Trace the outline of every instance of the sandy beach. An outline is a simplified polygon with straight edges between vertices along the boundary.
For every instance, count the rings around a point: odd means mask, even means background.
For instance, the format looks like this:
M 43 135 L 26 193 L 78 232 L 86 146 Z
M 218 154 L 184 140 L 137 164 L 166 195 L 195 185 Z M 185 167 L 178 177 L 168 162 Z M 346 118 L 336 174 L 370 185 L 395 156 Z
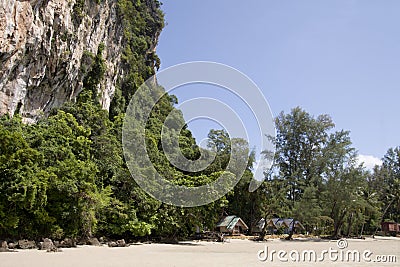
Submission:
M 270 240 L 263 242 L 255 242 L 246 240 L 228 239 L 225 243 L 187 241 L 177 244 L 137 244 L 124 248 L 118 248 L 83 246 L 77 248 L 65 249 L 60 252 L 54 253 L 36 250 L 18 250 L 14 252 L 0 253 L 0 266 L 28 266 L 32 267 L 41 266 L 55 266 L 59 267 L 66 266 L 163 266 L 243 266 L 321 266 L 325 265 L 336 266 L 400 266 L 400 238 L 368 238 L 364 240 L 347 240 L 347 247 L 341 250 L 345 252 L 357 250 L 361 252 L 361 260 L 354 262 L 351 257 L 349 262 L 338 259 L 333 261 L 326 252 L 324 260 L 317 262 L 323 250 L 340 250 L 336 241 L 322 240 L 296 240 L 292 241 Z M 316 261 L 305 261 L 294 262 L 290 259 L 296 259 L 294 249 L 301 256 L 304 250 L 314 250 L 317 256 Z M 382 263 L 377 261 L 379 255 L 392 255 L 390 263 Z M 364 261 L 362 254 L 366 249 L 372 252 L 367 257 L 371 262 Z M 278 251 L 286 251 L 286 256 L 281 252 L 281 258 L 287 262 L 278 259 Z M 269 258 L 265 259 L 265 254 L 259 252 L 267 249 Z M 272 259 L 270 254 L 272 250 L 276 251 Z M 380 256 L 379 260 L 385 259 Z M 288 256 L 290 252 L 292 258 Z

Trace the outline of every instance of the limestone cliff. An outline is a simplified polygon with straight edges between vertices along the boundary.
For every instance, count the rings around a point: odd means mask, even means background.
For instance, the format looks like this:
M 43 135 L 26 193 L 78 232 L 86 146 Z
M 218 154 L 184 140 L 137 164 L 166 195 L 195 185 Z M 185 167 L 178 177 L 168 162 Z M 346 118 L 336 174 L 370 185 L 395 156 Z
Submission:
M 121 58 L 127 40 L 118 0 L 36 0 L 32 1 L 14 0 L 0 0 L 0 114 L 9 114 L 20 113 L 26 122 L 34 122 L 40 115 L 48 113 L 52 108 L 61 106 L 65 101 L 73 101 L 82 89 L 84 80 L 90 69 L 93 60 L 93 56 L 100 52 L 105 66 L 105 72 L 100 82 L 96 85 L 98 100 L 104 109 L 109 109 L 112 98 L 121 76 L 129 64 L 125 64 Z M 154 49 L 159 34 L 152 32 L 151 40 L 155 44 L 146 50 Z M 143 3 L 153 10 L 158 8 L 152 1 L 148 0 Z M 105 49 L 99 50 L 100 45 Z

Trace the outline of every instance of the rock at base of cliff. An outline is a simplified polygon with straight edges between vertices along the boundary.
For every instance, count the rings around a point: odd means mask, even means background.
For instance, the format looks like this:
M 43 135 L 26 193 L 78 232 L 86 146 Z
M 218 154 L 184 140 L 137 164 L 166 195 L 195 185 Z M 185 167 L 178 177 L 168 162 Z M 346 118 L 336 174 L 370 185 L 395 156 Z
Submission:
M 8 252 L 9 250 L 8 245 L 6 241 L 1 241 L 0 244 L 0 252 Z
M 16 247 L 15 243 L 11 242 L 9 243 L 8 244 L 8 248 L 11 249 L 11 250 L 16 248 Z
M 108 246 L 111 247 L 126 247 L 128 246 L 125 241 L 124 239 L 120 239 L 122 240 L 117 240 L 116 242 L 114 241 L 108 242 Z
M 126 247 L 127 245 L 124 239 L 120 239 L 122 240 L 117 240 L 117 243 L 118 247 Z
M 88 245 L 95 246 L 101 246 L 101 244 L 97 238 L 89 238 L 87 242 Z
M 35 241 L 23 240 L 19 240 L 18 243 L 18 248 L 23 249 L 36 249 L 37 247 Z
M 74 239 L 69 238 L 65 238 L 65 239 L 59 242 L 55 241 L 54 244 L 59 248 L 73 248 L 77 247 L 76 242 Z
M 39 249 L 42 250 L 46 250 L 48 252 L 58 252 L 62 250 L 58 249 L 52 241 L 52 240 L 48 238 L 44 238 L 42 243 L 41 241 L 40 244 Z

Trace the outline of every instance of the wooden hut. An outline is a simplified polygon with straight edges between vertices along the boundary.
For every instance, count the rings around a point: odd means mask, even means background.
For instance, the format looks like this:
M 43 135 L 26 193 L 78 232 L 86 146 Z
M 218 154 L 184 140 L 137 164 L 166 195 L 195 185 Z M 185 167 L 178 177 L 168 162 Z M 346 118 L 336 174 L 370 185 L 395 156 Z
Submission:
M 291 232 L 292 230 L 292 228 L 294 228 L 293 232 L 296 233 L 297 233 L 301 232 L 305 230 L 305 227 L 298 221 L 294 221 L 294 219 L 289 218 L 287 219 L 283 219 L 283 221 L 282 225 L 284 225 L 285 229 L 284 233 L 285 232 L 287 234 Z
M 283 218 L 273 218 L 267 220 L 267 230 L 270 234 L 274 234 L 278 233 L 280 229 L 281 229 L 283 233 L 289 233 L 292 229 L 293 225 L 294 227 L 294 231 L 295 233 L 303 231 L 305 229 L 303 225 L 298 221 L 293 221 L 293 219 L 287 218 L 281 219 Z M 257 224 L 253 231 L 255 233 L 260 233 L 264 227 L 265 225 L 265 221 L 263 217 Z
M 266 230 L 271 234 L 276 233 L 276 232 L 281 226 L 281 222 L 282 222 L 280 218 L 274 218 L 272 219 L 268 219 L 267 222 Z M 261 233 L 264 228 L 265 224 L 265 219 L 263 218 L 259 220 L 256 225 L 253 229 L 253 233 Z
M 395 236 L 400 233 L 400 224 L 399 224 L 395 222 L 382 222 L 381 225 L 382 232 L 386 235 L 390 235 Z
M 216 230 L 221 233 L 233 235 L 238 235 L 244 233 L 248 230 L 248 226 L 246 224 L 240 217 L 233 215 L 229 216 L 227 216 L 222 218 L 218 223 L 216 226 Z

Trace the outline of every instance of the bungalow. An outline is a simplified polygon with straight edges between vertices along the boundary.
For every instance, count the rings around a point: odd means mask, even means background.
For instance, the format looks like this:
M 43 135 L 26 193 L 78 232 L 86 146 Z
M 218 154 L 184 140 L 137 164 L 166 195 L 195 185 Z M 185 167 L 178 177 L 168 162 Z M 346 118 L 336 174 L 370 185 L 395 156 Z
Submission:
M 277 231 L 277 230 L 281 228 L 282 224 L 283 221 L 279 218 L 274 218 L 272 219 L 268 219 L 267 222 L 267 226 L 266 228 L 268 232 L 273 233 Z M 260 233 L 263 229 L 265 225 L 265 219 L 263 218 L 259 220 L 253 230 L 254 233 Z
M 293 219 L 287 218 L 284 219 L 280 218 L 274 218 L 267 220 L 267 231 L 272 234 L 274 234 L 278 232 L 278 230 L 282 229 L 284 234 L 289 234 L 292 229 L 294 226 L 294 232 L 296 233 L 305 230 L 304 226 L 298 221 L 293 221 Z M 263 217 L 257 224 L 253 232 L 256 233 L 260 233 L 263 229 L 265 225 L 265 221 Z
M 388 234 L 395 236 L 399 233 L 400 233 L 400 224 L 393 222 L 382 222 L 381 225 L 382 233 L 383 231 L 385 235 L 389 235 Z
M 288 227 L 286 228 L 285 229 L 285 233 L 287 234 L 291 232 L 293 227 L 294 227 L 294 233 L 298 233 L 305 230 L 305 227 L 298 221 L 294 221 L 294 219 L 283 219 L 283 224 Z
M 241 218 L 234 215 L 230 215 L 232 216 L 227 216 L 222 218 L 218 223 L 216 226 L 216 230 L 221 233 L 233 235 L 238 235 L 243 233 L 248 230 L 248 226 L 245 223 Z

